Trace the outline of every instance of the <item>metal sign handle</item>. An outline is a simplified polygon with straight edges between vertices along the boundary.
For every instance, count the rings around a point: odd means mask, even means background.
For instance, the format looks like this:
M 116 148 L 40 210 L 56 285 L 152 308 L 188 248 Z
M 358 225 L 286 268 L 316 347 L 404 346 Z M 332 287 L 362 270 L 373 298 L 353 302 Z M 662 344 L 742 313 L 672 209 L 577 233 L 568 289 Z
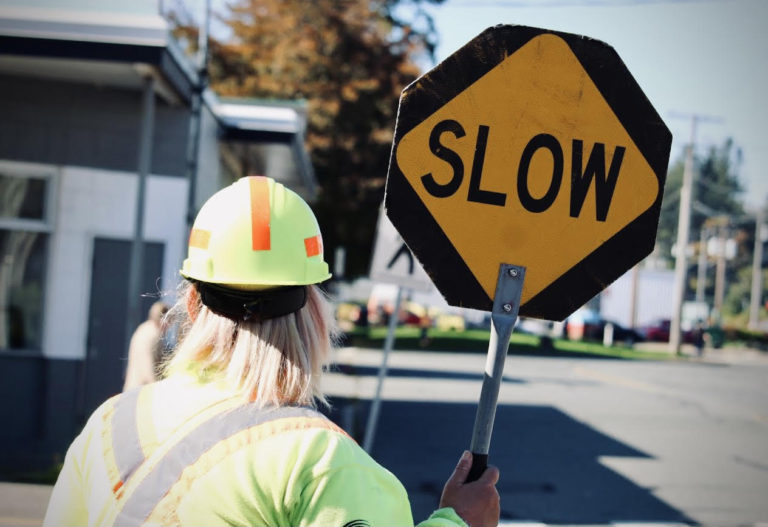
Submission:
M 466 482 L 476 481 L 487 468 L 488 456 L 498 397 L 509 341 L 518 316 L 525 272 L 525 267 L 508 264 L 500 265 L 491 318 L 491 329 L 488 352 L 483 382 L 477 410 L 470 449 L 473 455 L 473 463 Z

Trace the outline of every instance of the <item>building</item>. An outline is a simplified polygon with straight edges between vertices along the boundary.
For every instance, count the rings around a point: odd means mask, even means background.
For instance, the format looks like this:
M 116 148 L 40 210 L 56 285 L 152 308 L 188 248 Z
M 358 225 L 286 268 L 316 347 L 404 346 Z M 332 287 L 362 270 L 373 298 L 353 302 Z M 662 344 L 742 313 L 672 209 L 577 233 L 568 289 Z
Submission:
M 129 334 L 158 295 L 174 290 L 185 249 L 189 220 L 208 195 L 237 178 L 254 172 L 275 177 L 311 201 L 317 187 L 303 144 L 305 116 L 301 104 L 218 99 L 210 90 L 203 93 L 193 57 L 187 56 L 171 33 L 181 1 L 175 2 L 174 17 L 160 0 L 101 2 L 79 0 L 4 0 L 0 8 L 0 169 L 0 391 L 7 402 L 0 411 L 0 472 L 50 467 L 62 454 L 91 411 L 105 399 L 121 389 Z

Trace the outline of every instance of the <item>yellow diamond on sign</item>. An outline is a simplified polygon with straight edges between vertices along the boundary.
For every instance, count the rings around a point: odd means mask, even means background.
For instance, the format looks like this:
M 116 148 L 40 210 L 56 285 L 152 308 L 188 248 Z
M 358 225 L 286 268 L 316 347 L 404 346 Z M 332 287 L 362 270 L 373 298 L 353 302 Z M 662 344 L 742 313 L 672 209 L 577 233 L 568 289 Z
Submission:
M 400 171 L 489 297 L 493 298 L 500 262 L 524 266 L 527 270 L 521 302 L 522 306 L 657 203 L 660 191 L 659 178 L 565 40 L 556 34 L 542 33 L 527 42 L 401 137 L 393 155 Z

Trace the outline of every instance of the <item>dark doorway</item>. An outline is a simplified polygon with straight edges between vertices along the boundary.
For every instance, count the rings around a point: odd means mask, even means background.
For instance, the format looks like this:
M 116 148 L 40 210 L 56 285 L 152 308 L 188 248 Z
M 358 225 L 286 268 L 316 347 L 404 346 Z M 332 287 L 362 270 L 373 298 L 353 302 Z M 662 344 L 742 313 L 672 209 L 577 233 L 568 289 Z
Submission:
M 126 340 L 126 322 L 128 302 L 128 282 L 131 248 L 131 241 L 105 238 L 94 238 L 87 345 L 81 380 L 80 417 L 84 421 L 104 400 L 122 390 L 127 355 Z M 157 300 L 161 288 L 160 279 L 162 272 L 164 252 L 164 243 L 145 242 L 143 273 L 140 284 L 142 293 L 140 312 L 143 320 L 152 304 Z

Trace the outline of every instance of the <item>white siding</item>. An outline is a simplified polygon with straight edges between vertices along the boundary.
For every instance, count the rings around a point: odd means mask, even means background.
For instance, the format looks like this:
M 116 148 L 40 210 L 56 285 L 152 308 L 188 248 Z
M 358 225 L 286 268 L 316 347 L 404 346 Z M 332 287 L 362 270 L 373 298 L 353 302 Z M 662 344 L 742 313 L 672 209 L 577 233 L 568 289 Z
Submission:
M 636 309 L 637 325 L 642 326 L 647 324 L 658 318 L 672 318 L 672 304 L 670 300 L 674 283 L 674 270 L 664 270 L 640 269 L 638 274 L 637 303 Z M 600 312 L 603 317 L 627 327 L 631 326 L 632 278 L 633 269 L 620 277 L 600 294 Z
M 138 179 L 135 174 L 76 167 L 62 167 L 58 191 L 58 204 L 51 237 L 47 286 L 43 351 L 47 357 L 77 359 L 84 358 L 87 333 L 91 275 L 91 262 L 94 236 L 131 240 L 133 235 Z M 157 176 L 150 176 L 147 183 L 144 230 L 144 239 L 165 243 L 164 267 L 161 288 L 168 290 L 175 288 L 186 239 L 184 223 L 188 182 L 180 178 Z

